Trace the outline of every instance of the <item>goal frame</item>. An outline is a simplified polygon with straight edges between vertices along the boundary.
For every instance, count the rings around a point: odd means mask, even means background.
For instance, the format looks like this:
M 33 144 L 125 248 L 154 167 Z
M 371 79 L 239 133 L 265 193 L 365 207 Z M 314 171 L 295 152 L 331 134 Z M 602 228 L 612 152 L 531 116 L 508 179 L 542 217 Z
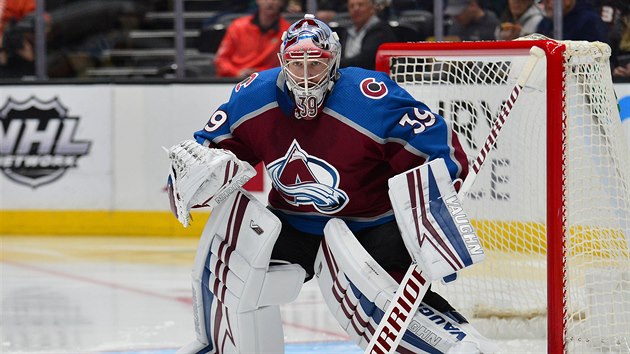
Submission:
M 564 93 L 564 53 L 567 47 L 561 42 L 550 40 L 517 40 L 514 41 L 398 43 L 387 43 L 380 46 L 376 58 L 376 70 L 390 74 L 390 58 L 400 56 L 428 56 L 437 55 L 445 57 L 451 56 L 482 55 L 492 56 L 511 55 L 527 55 L 532 46 L 540 47 L 545 53 L 546 61 L 546 74 L 547 104 L 546 109 L 547 141 L 547 181 L 547 209 L 546 213 L 547 229 L 547 336 L 549 353 L 566 353 L 566 322 L 567 306 L 564 296 L 567 286 L 565 274 L 565 245 L 567 234 L 567 225 L 564 187 L 566 179 L 565 146 L 566 134 L 565 130 L 567 117 Z

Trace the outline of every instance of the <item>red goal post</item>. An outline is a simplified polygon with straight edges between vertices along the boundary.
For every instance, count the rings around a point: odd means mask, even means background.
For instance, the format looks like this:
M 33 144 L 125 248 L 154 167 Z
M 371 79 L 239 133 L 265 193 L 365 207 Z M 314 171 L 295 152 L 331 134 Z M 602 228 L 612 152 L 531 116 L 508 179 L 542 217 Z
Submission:
M 434 285 L 458 308 L 481 324 L 498 323 L 497 319 L 528 322 L 532 327 L 522 332 L 539 332 L 548 339 L 548 353 L 569 353 L 630 352 L 630 161 L 611 80 L 609 62 L 610 49 L 606 44 L 538 39 L 488 42 L 459 42 L 387 43 L 379 48 L 376 61 L 377 70 L 385 72 L 418 99 L 451 122 L 472 162 L 530 55 L 530 49 L 535 45 L 545 52 L 515 104 L 489 158 L 464 201 L 489 255 L 487 262 L 464 272 L 453 285 Z M 505 327 L 485 329 L 504 337 Z M 536 321 L 546 323 L 545 329 L 537 328 Z

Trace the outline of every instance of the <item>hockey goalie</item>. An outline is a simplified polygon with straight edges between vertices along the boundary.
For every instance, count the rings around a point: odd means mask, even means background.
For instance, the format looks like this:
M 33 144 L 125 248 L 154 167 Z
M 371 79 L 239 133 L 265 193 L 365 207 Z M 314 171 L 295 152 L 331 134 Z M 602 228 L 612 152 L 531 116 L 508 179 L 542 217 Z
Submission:
M 355 68 L 339 69 L 341 49 L 336 33 L 311 15 L 306 15 L 285 31 L 279 54 L 280 68 L 255 73 L 235 86 L 229 100 L 216 109 L 203 129 L 194 134 L 194 140 L 182 142 L 168 150 L 170 159 L 169 194 L 173 211 L 185 227 L 190 223 L 190 208 L 204 206 L 214 208 L 201 236 L 192 275 L 196 339 L 181 349 L 180 353 L 284 353 L 284 343 L 279 307 L 296 299 L 304 282 L 316 278 L 326 303 L 342 327 L 357 344 L 373 353 L 496 353 L 496 346 L 477 332 L 443 297 L 431 290 L 429 284 L 483 259 L 483 251 L 459 202 L 453 182 L 464 179 L 468 170 L 466 157 L 450 124 L 382 73 Z M 263 162 L 272 184 L 267 206 L 239 187 L 255 174 L 251 166 Z M 397 290 L 403 274 L 409 269 L 416 270 L 416 278 L 403 280 L 402 290 Z M 408 310 L 404 301 L 417 302 L 411 312 L 391 311 L 402 304 L 401 311 Z M 388 323 L 384 330 L 376 331 L 379 322 Z M 376 346 L 367 347 L 377 332 Z M 399 317 L 383 316 L 388 311 Z

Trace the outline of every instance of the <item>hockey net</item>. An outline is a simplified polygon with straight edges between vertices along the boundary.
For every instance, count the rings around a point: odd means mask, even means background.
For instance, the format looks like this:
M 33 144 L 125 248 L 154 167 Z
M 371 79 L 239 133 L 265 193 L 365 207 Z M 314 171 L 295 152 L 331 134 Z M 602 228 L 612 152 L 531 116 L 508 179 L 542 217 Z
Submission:
M 420 43 L 393 43 L 382 46 L 377 56 L 377 69 L 386 72 L 414 96 L 450 121 L 472 163 L 486 139 L 502 105 L 509 97 L 530 55 L 530 48 L 537 45 L 546 55 L 538 61 L 512 108 L 507 120 L 472 187 L 463 200 L 488 256 L 487 261 L 462 271 L 455 283 L 432 285 L 490 338 L 546 338 L 549 353 L 630 353 L 630 173 L 629 150 L 622 128 L 608 64 L 610 50 L 607 44 L 528 39 L 507 42 Z

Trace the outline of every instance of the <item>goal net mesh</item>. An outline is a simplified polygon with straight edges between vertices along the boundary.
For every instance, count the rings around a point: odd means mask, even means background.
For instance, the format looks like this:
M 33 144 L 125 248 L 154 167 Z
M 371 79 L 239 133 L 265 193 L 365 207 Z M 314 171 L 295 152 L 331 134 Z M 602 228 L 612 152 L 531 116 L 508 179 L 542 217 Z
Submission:
M 608 64 L 608 46 L 581 42 L 563 42 L 567 47 L 562 56 L 564 69 L 561 82 L 548 85 L 548 54 L 539 61 L 522 91 L 471 189 L 463 199 L 467 213 L 471 218 L 488 256 L 486 261 L 461 272 L 457 281 L 447 284 L 434 284 L 433 289 L 440 293 L 488 336 L 498 338 L 542 338 L 563 333 L 547 333 L 548 294 L 547 273 L 549 267 L 564 267 L 564 339 L 570 353 L 630 353 L 630 170 L 628 146 L 621 125 Z M 452 124 L 471 162 L 476 158 L 503 103 L 507 100 L 528 57 L 528 51 L 443 49 L 424 52 L 419 48 L 389 57 L 390 77 Z M 562 176 L 563 205 L 550 205 L 547 199 L 550 173 L 547 168 L 548 149 L 560 149 L 562 153 Z M 561 90 L 563 111 L 548 121 L 563 126 L 563 139 L 547 142 L 547 134 L 549 95 L 551 90 Z M 547 237 L 564 237 L 564 258 L 547 261 Z M 563 219 L 565 235 L 547 235 L 547 213 L 549 209 Z M 563 292 L 563 283 L 551 285 Z

